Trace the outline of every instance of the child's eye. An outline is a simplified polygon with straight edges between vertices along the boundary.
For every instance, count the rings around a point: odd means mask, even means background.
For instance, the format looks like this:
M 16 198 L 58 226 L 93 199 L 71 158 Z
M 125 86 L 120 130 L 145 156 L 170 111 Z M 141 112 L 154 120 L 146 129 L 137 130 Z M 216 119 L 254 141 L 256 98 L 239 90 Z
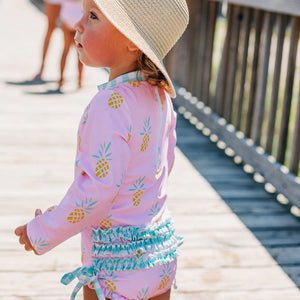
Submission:
M 94 19 L 97 20 L 98 18 L 96 14 L 92 12 L 90 12 L 90 16 L 89 14 L 90 19 Z

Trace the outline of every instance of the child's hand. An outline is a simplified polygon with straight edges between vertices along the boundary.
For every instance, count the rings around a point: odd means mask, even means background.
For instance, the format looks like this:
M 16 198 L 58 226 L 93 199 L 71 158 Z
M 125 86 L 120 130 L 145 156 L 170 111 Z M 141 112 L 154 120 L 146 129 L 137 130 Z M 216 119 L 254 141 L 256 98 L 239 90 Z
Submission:
M 38 254 L 32 246 L 28 237 L 27 232 L 27 224 L 25 224 L 25 225 L 17 227 L 15 230 L 15 233 L 18 237 L 19 235 L 19 243 L 25 245 L 25 250 L 28 251 L 34 251 L 34 252 L 37 256 Z M 42 214 L 42 211 L 39 209 L 38 208 L 35 212 L 35 217 Z

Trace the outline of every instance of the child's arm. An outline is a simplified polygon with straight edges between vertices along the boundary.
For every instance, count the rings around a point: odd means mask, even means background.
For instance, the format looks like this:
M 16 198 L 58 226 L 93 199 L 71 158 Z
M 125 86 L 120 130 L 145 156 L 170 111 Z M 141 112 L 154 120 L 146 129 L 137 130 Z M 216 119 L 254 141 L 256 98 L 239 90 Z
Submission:
M 102 219 L 106 218 L 113 204 L 114 197 L 118 194 L 121 182 L 128 165 L 130 157 L 129 145 L 127 143 L 128 135 L 131 124 L 131 120 L 129 110 L 125 102 L 117 109 L 112 108 L 107 104 L 112 92 L 106 91 L 103 96 L 103 92 L 92 100 L 90 108 L 83 119 L 79 129 L 80 141 L 81 141 L 76 161 L 76 165 L 78 169 L 77 175 L 65 196 L 59 205 L 52 210 L 47 210 L 44 214 L 37 217 L 27 224 L 27 233 L 31 243 L 37 253 L 42 254 L 50 250 L 67 239 L 93 225 L 97 225 Z

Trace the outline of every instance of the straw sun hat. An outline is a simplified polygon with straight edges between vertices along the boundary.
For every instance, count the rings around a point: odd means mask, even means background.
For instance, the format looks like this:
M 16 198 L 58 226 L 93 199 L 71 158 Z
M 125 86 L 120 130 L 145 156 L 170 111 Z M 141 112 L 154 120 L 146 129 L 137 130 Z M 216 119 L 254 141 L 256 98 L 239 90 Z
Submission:
M 130 40 L 144 53 L 150 58 L 153 63 L 158 67 L 165 77 L 170 85 L 171 91 L 170 96 L 175 97 L 176 95 L 174 87 L 166 69 L 163 63 L 163 59 L 181 36 L 187 27 L 189 17 L 187 4 L 185 0 L 93 0 L 102 12 L 113 25 L 124 35 Z

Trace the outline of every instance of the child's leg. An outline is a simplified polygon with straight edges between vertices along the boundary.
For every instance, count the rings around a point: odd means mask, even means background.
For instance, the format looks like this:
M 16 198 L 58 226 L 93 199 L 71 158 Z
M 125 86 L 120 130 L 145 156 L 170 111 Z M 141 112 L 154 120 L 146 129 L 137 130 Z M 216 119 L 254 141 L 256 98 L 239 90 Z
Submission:
M 84 300 L 98 300 L 98 297 L 94 289 L 90 289 L 88 286 L 84 286 L 83 288 L 83 292 Z M 110 300 L 112 299 L 106 298 L 106 300 Z
M 83 289 L 84 300 L 98 300 L 97 294 L 96 294 L 95 290 L 91 289 L 87 286 L 84 286 Z M 170 298 L 171 289 L 168 290 L 168 291 L 163 294 L 160 295 L 149 299 L 150 300 L 169 300 Z M 106 298 L 106 300 L 110 300 L 112 299 Z
M 171 289 L 168 290 L 168 291 L 163 294 L 160 295 L 149 299 L 150 300 L 169 300 L 170 298 Z
M 65 24 L 62 24 L 62 27 L 64 39 L 64 47 L 61 59 L 60 70 L 60 76 L 59 85 L 59 89 L 63 86 L 64 82 L 64 78 L 63 77 L 66 63 L 66 59 L 69 52 L 71 46 L 74 41 L 74 31 L 69 29 Z

